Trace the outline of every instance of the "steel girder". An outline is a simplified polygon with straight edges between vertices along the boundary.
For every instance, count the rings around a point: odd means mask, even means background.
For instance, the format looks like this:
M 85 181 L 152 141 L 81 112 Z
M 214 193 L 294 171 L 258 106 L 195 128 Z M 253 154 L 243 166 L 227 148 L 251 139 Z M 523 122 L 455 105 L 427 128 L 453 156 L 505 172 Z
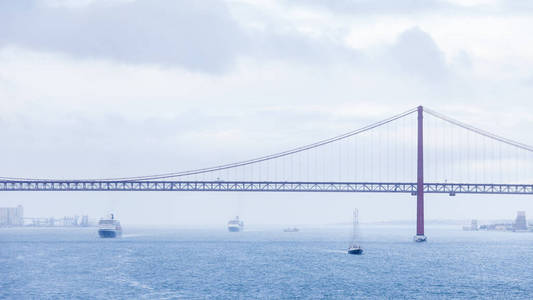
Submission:
M 187 191 L 236 192 L 363 192 L 408 193 L 416 195 L 416 183 L 362 182 L 274 182 L 220 181 L 81 181 L 77 180 L 25 181 L 15 181 L 5 180 L 0 182 L 0 191 Z M 464 183 L 424 183 L 424 193 L 444 193 L 452 195 L 463 193 L 474 194 L 533 194 L 533 184 L 484 184 L 478 183 L 474 184 Z

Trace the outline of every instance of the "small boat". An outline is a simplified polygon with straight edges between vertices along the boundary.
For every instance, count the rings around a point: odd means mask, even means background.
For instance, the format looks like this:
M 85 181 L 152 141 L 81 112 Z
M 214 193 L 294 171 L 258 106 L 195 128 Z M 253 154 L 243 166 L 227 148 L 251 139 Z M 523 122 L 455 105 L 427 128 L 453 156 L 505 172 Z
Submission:
M 282 231 L 287 232 L 299 232 L 299 229 L 295 227 L 293 228 L 286 228 Z
M 350 246 L 348 250 L 348 254 L 350 254 L 359 255 L 363 253 L 363 249 L 358 245 L 354 244 L 355 245 Z
M 242 221 L 240 220 L 238 216 L 236 216 L 236 218 L 232 220 L 228 221 L 227 227 L 229 232 L 239 232 L 243 230 L 244 225 Z
M 358 211 L 359 210 L 355 209 L 353 215 L 353 226 L 352 243 L 348 249 L 347 254 L 359 255 L 363 254 L 363 250 L 356 242 L 356 230 L 358 222 Z
M 99 226 L 98 233 L 101 238 L 113 238 L 120 237 L 122 234 L 122 228 L 119 221 L 115 219 L 114 218 L 114 214 L 110 213 L 107 217 L 99 219 Z
M 414 241 L 417 242 L 425 242 L 427 241 L 427 237 L 424 235 L 415 235 L 413 238 Z

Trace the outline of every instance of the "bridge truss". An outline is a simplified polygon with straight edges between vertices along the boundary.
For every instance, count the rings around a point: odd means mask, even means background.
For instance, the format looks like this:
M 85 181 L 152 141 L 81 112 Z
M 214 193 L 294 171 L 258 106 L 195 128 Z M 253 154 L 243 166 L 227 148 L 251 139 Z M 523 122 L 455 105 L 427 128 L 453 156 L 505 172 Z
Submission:
M 234 181 L 60 181 L 52 180 L 50 181 L 0 181 L 0 191 L 139 191 L 212 192 L 348 192 L 403 193 L 417 194 L 417 183 L 385 182 L 378 183 L 368 182 L 279 182 L 272 181 L 256 182 Z M 424 183 L 424 193 L 448 194 L 452 196 L 459 194 L 502 194 L 533 195 L 533 184 L 488 184 L 478 183 L 474 184 L 468 183 Z

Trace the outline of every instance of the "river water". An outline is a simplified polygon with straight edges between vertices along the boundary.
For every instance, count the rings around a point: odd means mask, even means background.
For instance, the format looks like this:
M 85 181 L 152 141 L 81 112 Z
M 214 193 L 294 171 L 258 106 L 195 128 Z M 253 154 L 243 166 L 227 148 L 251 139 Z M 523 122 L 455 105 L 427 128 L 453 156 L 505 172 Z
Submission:
M 279 228 L 250 228 L 240 233 L 228 233 L 223 228 L 206 230 L 195 229 L 125 228 L 123 239 L 99 239 L 94 228 L 0 228 L 0 298 L 15 299 L 283 299 L 344 299 L 348 298 L 369 299 L 442 299 L 446 298 L 465 299 L 531 299 L 533 295 L 533 233 L 491 232 L 464 232 L 453 226 L 427 227 L 428 243 L 415 243 L 411 240 L 414 228 L 405 226 L 363 225 L 360 229 L 360 243 L 366 251 L 362 256 L 350 256 L 345 251 L 349 243 L 350 227 L 332 226 L 318 229 L 304 228 L 298 233 L 285 233 Z

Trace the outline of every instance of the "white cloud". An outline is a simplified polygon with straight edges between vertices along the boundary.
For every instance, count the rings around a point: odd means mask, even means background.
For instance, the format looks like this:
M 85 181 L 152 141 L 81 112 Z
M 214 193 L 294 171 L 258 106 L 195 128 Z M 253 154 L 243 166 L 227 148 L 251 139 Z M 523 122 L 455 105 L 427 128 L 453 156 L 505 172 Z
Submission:
M 19 4 L 3 3 L 1 16 L 4 24 L 0 29 L 0 45 L 15 45 L 39 50 L 66 53 L 76 57 L 87 58 L 108 59 L 130 63 L 148 63 L 178 65 L 195 70 L 217 72 L 223 71 L 231 66 L 235 58 L 246 46 L 246 37 L 234 21 L 223 3 L 214 1 L 138 1 L 105 3 L 101 2 L 94 2 L 78 9 L 61 6 L 50 6 L 37 1 L 24 1 L 25 5 Z

